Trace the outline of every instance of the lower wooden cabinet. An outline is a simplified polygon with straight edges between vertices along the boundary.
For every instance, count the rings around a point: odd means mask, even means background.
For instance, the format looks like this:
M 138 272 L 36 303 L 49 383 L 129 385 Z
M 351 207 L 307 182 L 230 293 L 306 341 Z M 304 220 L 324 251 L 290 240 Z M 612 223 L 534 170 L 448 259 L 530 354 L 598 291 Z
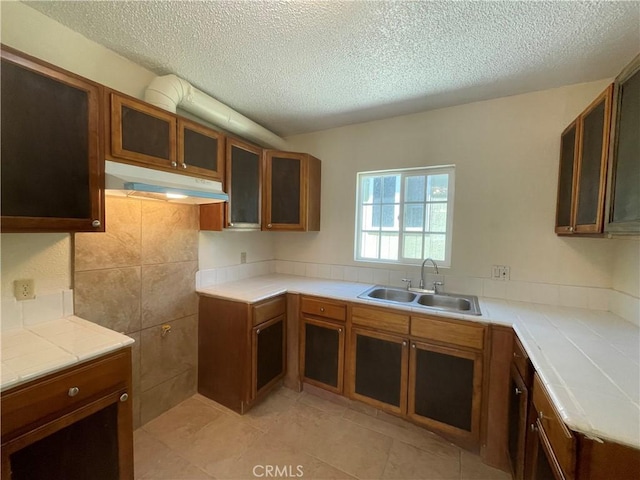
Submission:
M 245 412 L 271 390 L 284 376 L 286 369 L 286 296 L 283 295 L 254 304 L 203 296 L 200 297 L 198 339 L 198 392 L 203 395 L 239 413 Z
M 529 398 L 529 390 L 522 377 L 516 367 L 512 364 L 511 369 L 508 408 L 508 454 L 513 476 L 515 480 L 523 480 L 524 476 L 525 452 L 525 446 L 527 430 L 528 425 L 527 421 Z
M 482 353 L 412 341 L 410 359 L 409 380 L 408 414 L 411 419 L 447 436 L 457 439 L 460 444 L 473 448 L 479 444 L 480 432 L 480 421 L 482 394 L 482 370 L 483 366 Z
M 1 399 L 2 423 L 2 478 L 35 480 L 56 478 L 74 480 L 94 479 L 101 480 L 133 479 L 133 441 L 131 383 L 131 348 L 126 348 L 100 358 L 61 371 L 3 392 Z
M 276 317 L 260 324 L 252 329 L 252 367 L 251 400 L 255 399 L 264 392 L 268 390 L 279 380 L 284 376 L 285 370 L 286 344 L 285 346 L 285 315 L 281 314 Z
M 407 405 L 408 339 L 399 336 L 380 333 L 358 328 L 352 328 L 350 342 L 350 369 L 348 383 L 348 389 L 350 397 L 364 402 L 381 409 L 399 414 L 406 414 Z
M 345 334 L 344 325 L 302 316 L 302 323 L 300 347 L 301 367 L 301 374 L 303 381 L 336 393 L 342 394 L 343 390 Z

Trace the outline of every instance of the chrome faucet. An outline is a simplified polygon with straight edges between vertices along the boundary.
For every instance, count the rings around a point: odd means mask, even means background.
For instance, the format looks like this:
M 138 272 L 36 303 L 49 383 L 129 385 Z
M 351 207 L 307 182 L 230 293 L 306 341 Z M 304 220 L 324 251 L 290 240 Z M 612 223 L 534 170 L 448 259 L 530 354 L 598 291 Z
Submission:
M 431 262 L 435 270 L 435 274 L 439 274 L 439 272 L 438 267 L 436 263 L 433 259 L 429 257 L 424 260 L 421 267 L 421 277 L 419 287 L 420 289 L 424 289 L 424 273 L 425 263 L 429 261 Z

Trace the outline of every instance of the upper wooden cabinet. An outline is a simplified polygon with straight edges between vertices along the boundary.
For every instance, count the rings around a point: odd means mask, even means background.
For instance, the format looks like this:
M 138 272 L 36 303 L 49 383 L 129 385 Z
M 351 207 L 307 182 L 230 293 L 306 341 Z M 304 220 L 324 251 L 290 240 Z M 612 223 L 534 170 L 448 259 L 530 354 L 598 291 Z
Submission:
M 107 114 L 107 129 L 106 156 L 110 159 L 188 175 L 222 181 L 224 173 L 224 135 L 214 130 L 138 100 L 109 90 L 106 94 Z
M 611 85 L 596 98 L 587 108 L 562 134 L 558 189 L 558 197 L 556 223 L 556 234 L 597 234 L 603 232 L 605 191 L 608 159 L 613 85 Z
M 178 118 L 178 130 L 177 145 L 178 167 L 186 173 L 214 179 L 222 182 L 225 165 L 224 151 L 225 145 L 224 137 L 221 133 L 187 119 Z
M 231 138 L 227 138 L 226 155 L 227 166 L 226 175 L 226 185 L 229 198 L 226 223 L 226 227 L 237 228 L 260 229 L 261 225 L 262 199 L 262 148 Z
M 1 51 L 2 65 L 1 88 L 1 198 L 2 232 L 48 232 L 104 231 L 104 164 L 101 157 L 99 128 L 100 124 L 100 85 L 4 46 Z
M 640 54 L 623 70 L 614 83 L 615 89 L 614 96 L 615 100 L 613 128 L 611 146 L 611 158 L 609 176 L 606 228 L 606 232 L 640 234 L 640 165 L 640 99 Z
M 263 229 L 270 230 L 295 231 L 318 231 L 320 227 L 320 218 L 321 162 L 316 158 L 308 154 L 267 150 L 264 157 L 263 208 Z

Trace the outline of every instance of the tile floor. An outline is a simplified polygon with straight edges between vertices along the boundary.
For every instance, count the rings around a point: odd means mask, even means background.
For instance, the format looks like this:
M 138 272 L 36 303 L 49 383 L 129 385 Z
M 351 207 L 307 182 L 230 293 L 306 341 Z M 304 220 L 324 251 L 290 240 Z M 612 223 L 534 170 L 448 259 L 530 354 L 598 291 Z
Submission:
M 478 456 L 462 450 L 430 432 L 359 403 L 337 403 L 306 392 L 298 393 L 283 387 L 273 393 L 247 414 L 241 416 L 200 395 L 195 395 L 134 432 L 135 479 L 244 479 L 267 478 L 345 479 L 413 479 L 506 480 L 511 477 L 503 472 L 484 465 Z

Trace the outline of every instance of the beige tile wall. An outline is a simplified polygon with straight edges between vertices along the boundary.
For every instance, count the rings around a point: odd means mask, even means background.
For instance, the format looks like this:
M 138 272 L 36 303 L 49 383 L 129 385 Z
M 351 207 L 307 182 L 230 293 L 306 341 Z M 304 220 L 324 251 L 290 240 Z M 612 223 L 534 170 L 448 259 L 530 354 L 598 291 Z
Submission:
M 136 341 L 133 348 L 133 383 L 134 421 L 136 427 L 147 422 L 195 393 L 197 377 L 197 296 L 195 292 L 195 276 L 198 266 L 198 208 L 193 206 L 106 196 L 106 233 L 77 233 L 74 240 L 74 283 L 75 313 L 81 317 L 130 336 Z M 171 325 L 171 332 L 162 337 L 162 325 Z

